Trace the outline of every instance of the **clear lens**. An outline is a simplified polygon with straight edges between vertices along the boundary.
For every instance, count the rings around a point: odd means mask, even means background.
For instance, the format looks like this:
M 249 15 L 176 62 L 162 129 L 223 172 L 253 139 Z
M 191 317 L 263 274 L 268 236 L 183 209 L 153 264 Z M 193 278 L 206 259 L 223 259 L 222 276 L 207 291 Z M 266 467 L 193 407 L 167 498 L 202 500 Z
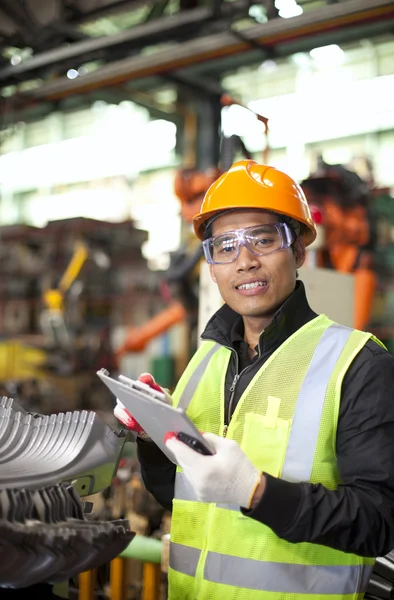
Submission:
M 238 239 L 236 235 L 230 233 L 225 235 L 218 236 L 212 240 L 211 249 L 211 254 L 214 261 L 225 262 L 231 262 L 236 256 L 238 252 L 238 245 L 239 247 Z
M 287 224 L 283 223 L 260 225 L 238 230 L 228 232 L 208 239 L 203 242 L 204 251 L 207 262 L 213 264 L 222 264 L 234 262 L 237 258 L 239 254 L 241 245 L 245 245 L 249 251 L 256 255 L 261 256 L 269 254 L 282 248 L 286 248 L 290 246 L 294 239 L 294 234 Z

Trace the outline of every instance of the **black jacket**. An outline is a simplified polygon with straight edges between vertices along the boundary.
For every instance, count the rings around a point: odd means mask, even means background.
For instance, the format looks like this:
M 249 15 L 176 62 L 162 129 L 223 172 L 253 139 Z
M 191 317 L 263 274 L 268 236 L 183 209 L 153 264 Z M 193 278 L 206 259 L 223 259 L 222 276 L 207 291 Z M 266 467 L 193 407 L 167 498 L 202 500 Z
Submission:
M 342 483 L 334 492 L 318 484 L 288 482 L 268 475 L 265 491 L 259 504 L 251 511 L 242 510 L 244 514 L 269 526 L 279 537 L 291 542 L 312 542 L 364 556 L 383 556 L 394 548 L 394 358 L 371 339 L 355 358 L 344 378 L 342 392 L 336 444 L 338 467 Z M 243 340 L 243 324 L 240 316 L 225 305 L 209 321 L 202 337 L 234 348 L 226 379 L 226 411 L 227 419 L 231 397 L 230 416 L 250 380 L 269 357 L 287 338 L 306 323 L 317 316 L 309 307 L 302 282 L 297 282 L 296 289 L 275 315 L 271 323 L 259 337 L 259 354 L 251 362 L 248 357 L 247 345 Z M 165 508 L 171 509 L 174 490 L 175 467 L 153 443 L 138 441 L 138 451 L 143 479 L 147 488 Z M 241 372 L 239 379 L 232 385 Z

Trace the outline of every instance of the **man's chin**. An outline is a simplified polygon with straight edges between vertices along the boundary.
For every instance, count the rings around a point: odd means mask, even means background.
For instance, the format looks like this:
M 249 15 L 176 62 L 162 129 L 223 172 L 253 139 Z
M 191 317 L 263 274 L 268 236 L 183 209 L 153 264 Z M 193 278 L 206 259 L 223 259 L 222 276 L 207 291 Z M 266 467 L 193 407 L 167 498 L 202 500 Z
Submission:
M 247 305 L 241 306 L 238 303 L 238 307 L 232 309 L 239 313 L 242 317 L 247 318 L 253 318 L 270 319 L 275 313 L 281 305 L 281 303 L 275 302 L 270 302 L 262 305 L 248 306 Z
M 270 319 L 271 319 L 276 312 L 274 308 L 273 310 L 259 311 L 252 311 L 240 313 L 243 318 L 249 318 Z

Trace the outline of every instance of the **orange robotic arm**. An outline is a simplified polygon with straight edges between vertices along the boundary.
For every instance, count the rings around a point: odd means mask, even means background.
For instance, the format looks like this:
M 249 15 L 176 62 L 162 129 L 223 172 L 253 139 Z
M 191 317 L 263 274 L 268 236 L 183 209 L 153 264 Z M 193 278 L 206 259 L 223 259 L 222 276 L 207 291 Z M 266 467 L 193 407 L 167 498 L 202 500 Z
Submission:
M 184 320 L 187 314 L 186 310 L 180 302 L 174 301 L 168 306 L 140 327 L 134 327 L 128 328 L 127 336 L 122 346 L 117 350 L 116 354 L 118 359 L 128 353 L 137 352 L 144 350 L 148 343 L 157 336 L 163 333 L 176 324 Z

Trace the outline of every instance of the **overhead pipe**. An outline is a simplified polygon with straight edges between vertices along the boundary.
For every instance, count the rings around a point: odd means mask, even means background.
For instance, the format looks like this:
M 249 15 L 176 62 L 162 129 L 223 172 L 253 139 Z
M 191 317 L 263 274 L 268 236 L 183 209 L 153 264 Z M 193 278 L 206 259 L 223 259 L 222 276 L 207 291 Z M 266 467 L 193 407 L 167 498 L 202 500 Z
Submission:
M 348 0 L 345 2 L 326 6 L 289 19 L 276 18 L 269 22 L 253 26 L 243 32 L 244 42 L 234 41 L 234 35 L 228 31 L 194 39 L 187 42 L 172 45 L 153 54 L 137 56 L 116 61 L 82 77 L 70 80 L 65 77 L 44 83 L 35 89 L 17 93 L 12 97 L 27 101 L 55 101 L 68 96 L 87 93 L 96 89 L 150 76 L 163 74 L 181 68 L 250 50 L 250 42 L 254 41 L 259 43 L 263 49 L 283 42 L 310 36 L 340 28 L 353 28 L 359 24 L 370 25 L 375 21 L 390 22 L 394 17 L 394 3 L 390 0 Z
M 157 19 L 133 27 L 109 36 L 102 36 L 84 40 L 39 53 L 14 66 L 9 65 L 0 69 L 0 81 L 5 81 L 10 78 L 17 77 L 25 73 L 34 71 L 40 68 L 57 64 L 65 60 L 76 59 L 103 50 L 125 44 L 131 45 L 136 43 L 145 45 L 149 44 L 149 39 L 156 36 L 155 43 L 158 38 L 165 40 L 170 35 L 179 31 L 184 32 L 186 27 L 202 25 L 213 19 L 213 13 L 211 7 L 199 7 L 178 14 Z M 223 7 L 222 14 L 228 16 L 229 12 L 247 10 L 248 4 L 246 0 L 236 0 L 229 5 Z

